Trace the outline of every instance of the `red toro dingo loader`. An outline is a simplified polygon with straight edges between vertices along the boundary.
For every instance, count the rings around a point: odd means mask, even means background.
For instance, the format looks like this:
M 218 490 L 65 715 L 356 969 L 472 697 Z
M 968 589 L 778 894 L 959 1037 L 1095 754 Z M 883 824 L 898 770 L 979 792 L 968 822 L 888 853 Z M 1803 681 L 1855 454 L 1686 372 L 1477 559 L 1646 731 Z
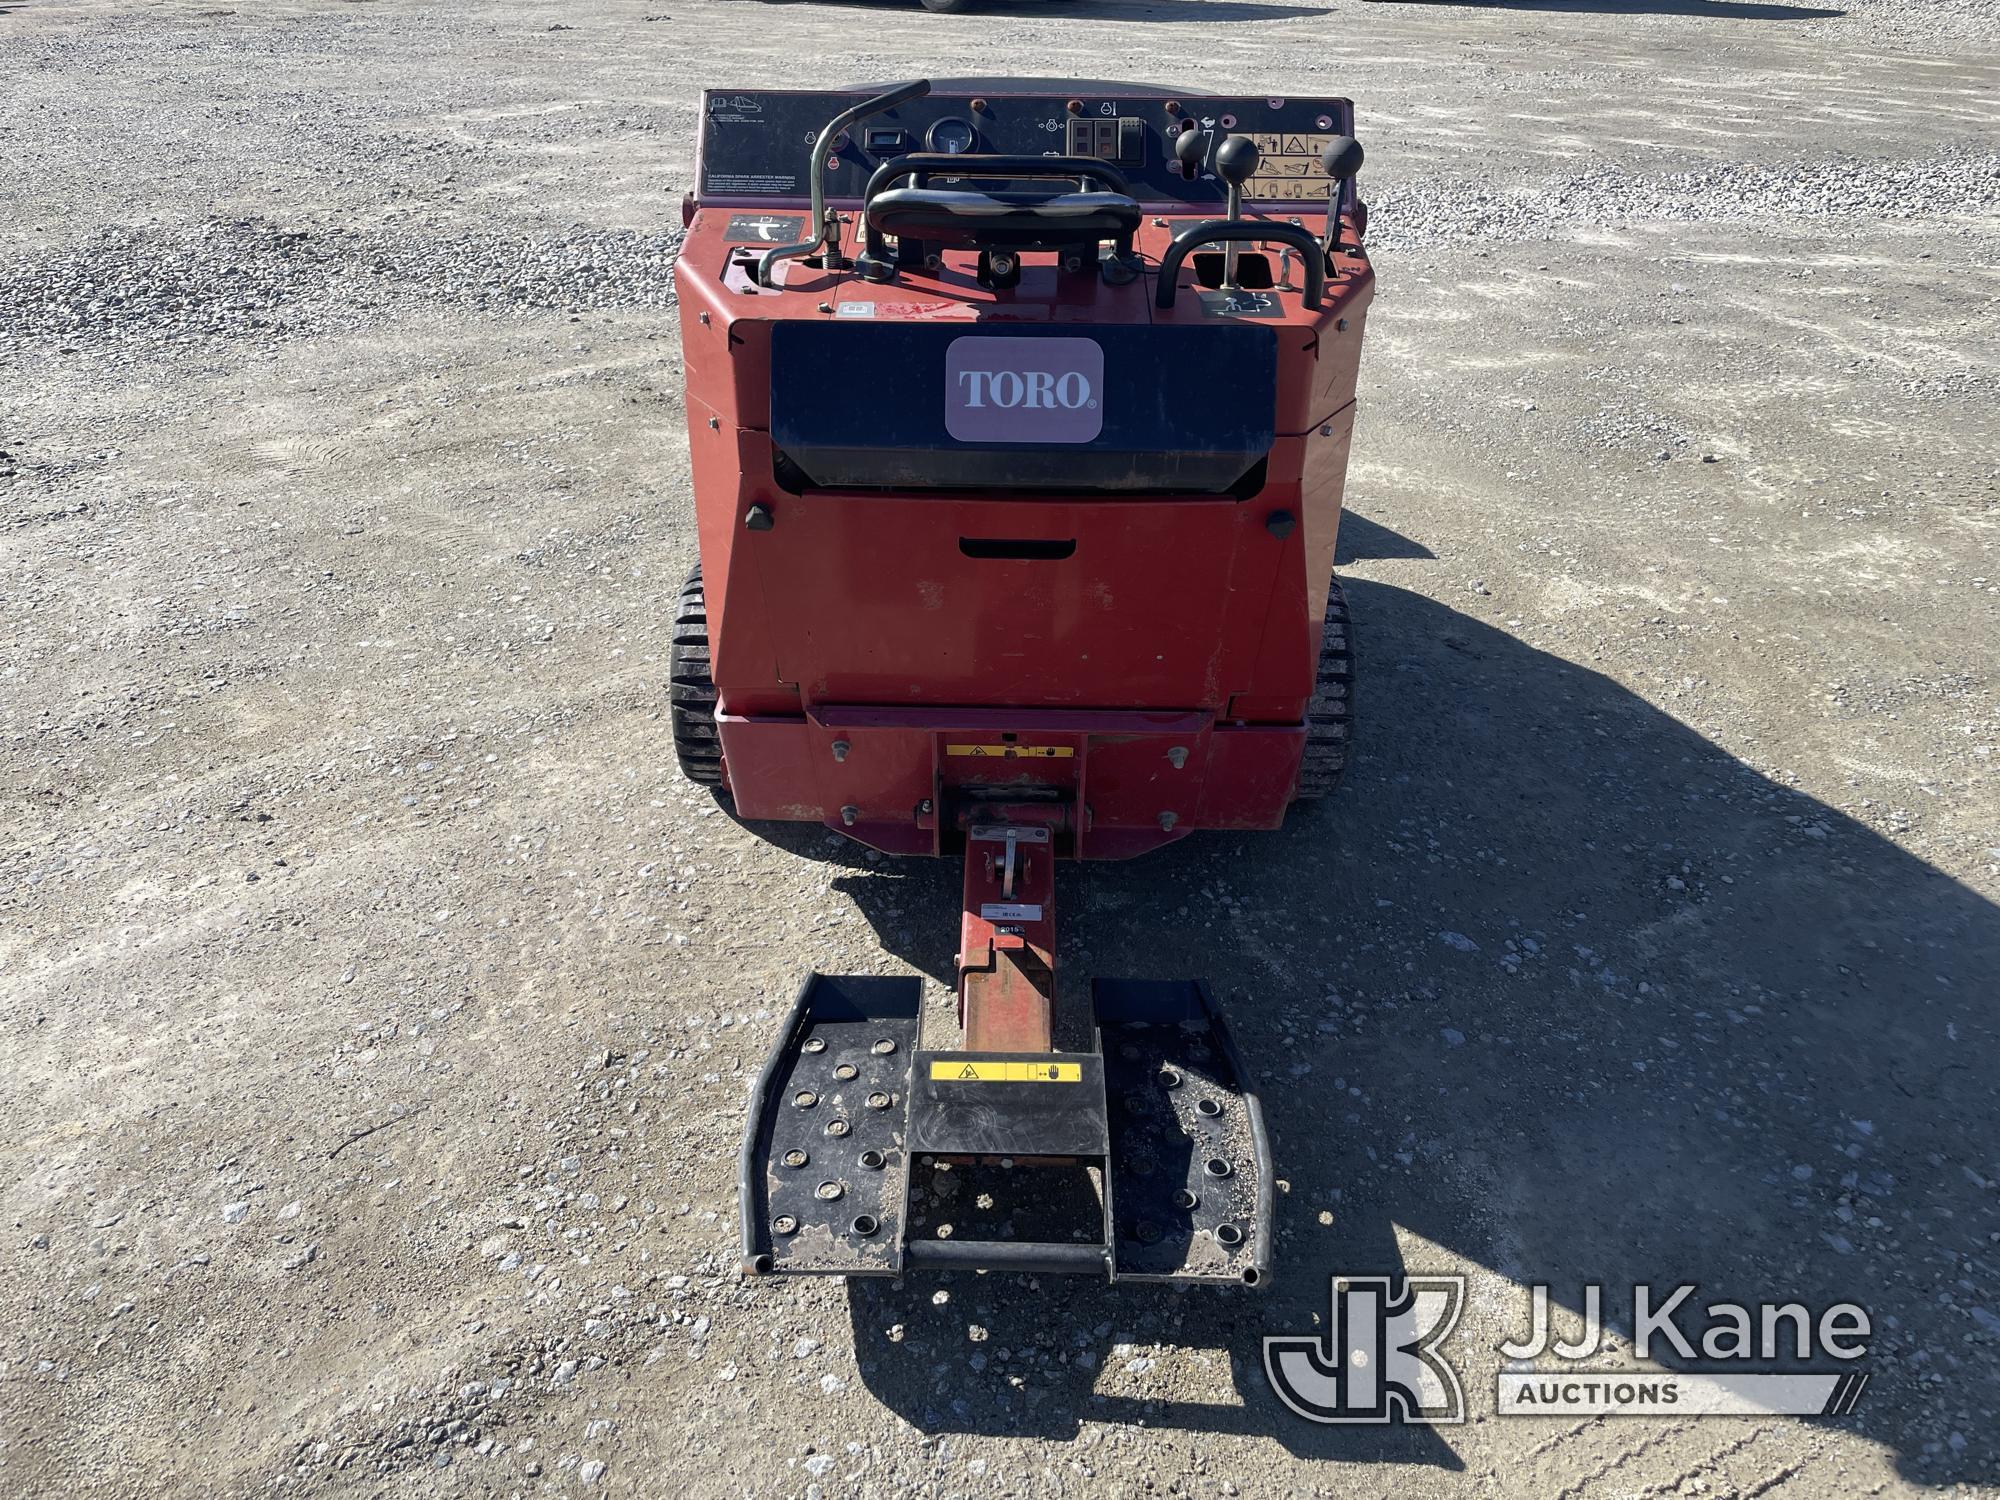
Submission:
M 1346 614 L 1332 575 L 1370 271 L 1349 100 L 1215 96 L 1137 85 L 992 78 L 825 92 L 749 88 L 708 93 L 678 279 L 701 564 L 682 593 L 671 666 L 673 735 L 685 774 L 728 795 L 742 819 L 815 821 L 891 855 L 962 857 L 957 1036 L 944 1045 L 920 1035 L 921 979 L 809 974 L 758 1081 L 740 1162 L 743 1254 L 752 1273 L 893 1274 L 951 1267 L 1086 1272 L 1118 1279 L 1258 1283 L 1271 1258 L 1271 1161 L 1256 1093 L 1207 985 L 1197 979 L 1078 979 L 1057 964 L 1055 872 L 1063 860 L 1128 860 L 1199 830 L 1276 829 L 1293 802 L 1329 793 L 1346 756 L 1350 670 Z

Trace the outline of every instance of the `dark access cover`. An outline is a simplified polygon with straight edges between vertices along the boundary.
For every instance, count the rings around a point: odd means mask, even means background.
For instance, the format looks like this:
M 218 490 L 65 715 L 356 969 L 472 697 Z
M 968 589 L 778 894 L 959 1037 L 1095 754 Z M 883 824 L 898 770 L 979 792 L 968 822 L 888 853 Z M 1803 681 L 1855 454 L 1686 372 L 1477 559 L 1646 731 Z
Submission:
M 962 322 L 927 324 L 837 320 L 781 323 L 773 328 L 771 427 L 774 443 L 819 488 L 1108 490 L 1153 493 L 1224 493 L 1267 455 L 1274 437 L 1276 341 L 1272 329 L 1228 323 L 1201 326 L 1033 325 L 1011 323 L 991 332 Z

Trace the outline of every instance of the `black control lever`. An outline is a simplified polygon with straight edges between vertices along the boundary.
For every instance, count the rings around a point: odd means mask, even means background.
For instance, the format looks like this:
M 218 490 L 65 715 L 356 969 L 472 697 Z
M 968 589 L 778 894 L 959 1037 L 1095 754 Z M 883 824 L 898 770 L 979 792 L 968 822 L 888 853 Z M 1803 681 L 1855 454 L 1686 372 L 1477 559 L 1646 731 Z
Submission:
M 1357 175 L 1363 163 L 1365 154 L 1361 145 L 1353 136 L 1334 136 L 1323 149 L 1321 155 L 1321 165 L 1327 175 L 1337 181 L 1345 182 Z
M 762 287 L 773 287 L 776 268 L 782 261 L 808 257 L 827 245 L 838 246 L 838 225 L 825 203 L 823 178 L 825 162 L 835 140 L 857 122 L 931 92 L 929 80 L 914 80 L 864 101 L 835 116 L 821 131 L 813 146 L 807 174 L 811 187 L 811 222 L 815 230 L 814 238 L 767 251 L 758 264 L 757 281 Z
M 1255 173 L 1261 161 L 1261 153 L 1253 140 L 1246 136 L 1228 135 L 1215 150 L 1214 168 L 1227 186 L 1226 218 L 1233 222 L 1242 220 L 1241 199 L 1243 186 Z M 1222 289 L 1232 291 L 1238 289 L 1237 272 L 1238 245 L 1231 240 L 1226 247 Z
M 1327 254 L 1331 255 L 1337 247 L 1339 232 L 1339 205 L 1344 186 L 1357 175 L 1364 161 L 1364 152 L 1360 143 L 1353 136 L 1334 136 L 1322 150 L 1320 161 L 1323 170 L 1331 180 L 1324 243 Z
M 1210 139 L 1205 132 L 1191 129 L 1180 132 L 1174 139 L 1173 148 L 1176 159 L 1187 177 L 1195 176 L 1207 153 Z
M 1215 156 L 1215 168 L 1233 193 L 1240 193 L 1241 187 L 1256 171 L 1261 162 L 1261 154 L 1254 141 L 1249 136 L 1229 135 L 1217 148 Z M 1232 206 L 1231 217 L 1238 216 Z

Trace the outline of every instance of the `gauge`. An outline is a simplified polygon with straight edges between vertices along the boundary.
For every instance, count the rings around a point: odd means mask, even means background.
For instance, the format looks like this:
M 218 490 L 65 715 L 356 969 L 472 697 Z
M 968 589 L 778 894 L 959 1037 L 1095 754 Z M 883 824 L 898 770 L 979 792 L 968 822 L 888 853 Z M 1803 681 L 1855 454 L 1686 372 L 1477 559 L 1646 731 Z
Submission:
M 932 151 L 950 154 L 962 154 L 970 151 L 977 142 L 977 132 L 969 121 L 956 117 L 946 117 L 938 120 L 930 126 L 926 136 L 926 144 Z

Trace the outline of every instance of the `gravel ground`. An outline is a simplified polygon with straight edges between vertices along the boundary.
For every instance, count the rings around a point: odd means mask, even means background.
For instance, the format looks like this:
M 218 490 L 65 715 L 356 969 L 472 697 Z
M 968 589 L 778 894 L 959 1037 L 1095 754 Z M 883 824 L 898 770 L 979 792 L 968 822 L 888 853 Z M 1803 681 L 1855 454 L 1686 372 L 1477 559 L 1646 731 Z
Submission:
M 0 1004 L 9 1086 L 0 1097 L 0 1488 L 19 1494 L 1853 1495 L 1996 1491 L 2000 956 L 2000 573 L 1993 414 L 2000 389 L 2000 7 L 1989 0 L 1517 0 L 1517 4 L 1095 0 L 942 18 L 886 4 L 107 3 L 0 4 L 0 391 Z M 661 693 L 672 595 L 693 556 L 671 274 L 701 86 L 930 73 L 1116 75 L 1357 97 L 1383 294 L 1371 323 L 1341 564 L 1361 652 L 1359 755 L 1341 796 L 1263 838 L 1199 837 L 1137 864 L 1063 871 L 1069 973 L 1210 975 L 1265 1083 L 1281 1176 L 1277 1275 L 1262 1294 L 1179 1295 L 1014 1278 L 766 1286 L 735 1275 L 733 1154 L 746 1090 L 802 967 L 950 976 L 956 867 L 882 862 L 817 830 L 743 828 L 673 775 Z M 1843 1420 L 1515 1421 L 1488 1417 L 1498 1342 L 1525 1326 L 1523 1287 L 1643 1280 L 1754 1298 L 1859 1299 L 1876 1317 L 1864 1404 Z M 1471 1277 L 1461 1348 L 1475 1421 L 1443 1430 L 1309 1427 L 1264 1386 L 1258 1339 L 1323 1319 L 1330 1272 L 1403 1268 Z

